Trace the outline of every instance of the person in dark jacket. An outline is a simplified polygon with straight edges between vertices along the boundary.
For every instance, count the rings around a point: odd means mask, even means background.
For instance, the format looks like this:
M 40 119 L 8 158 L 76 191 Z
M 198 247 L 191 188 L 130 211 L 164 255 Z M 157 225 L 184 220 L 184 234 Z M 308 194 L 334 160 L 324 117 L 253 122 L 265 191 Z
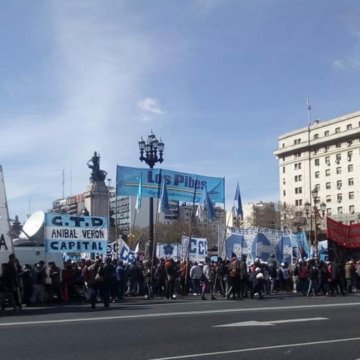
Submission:
M 1 288 L 0 299 L 1 310 L 4 311 L 7 303 L 12 307 L 14 311 L 18 309 L 17 308 L 14 296 L 14 292 L 16 289 L 16 281 L 15 281 L 11 267 L 12 266 L 8 263 L 3 263 L 1 267 L 2 269 L 2 273 L 0 277 L 0 284 Z

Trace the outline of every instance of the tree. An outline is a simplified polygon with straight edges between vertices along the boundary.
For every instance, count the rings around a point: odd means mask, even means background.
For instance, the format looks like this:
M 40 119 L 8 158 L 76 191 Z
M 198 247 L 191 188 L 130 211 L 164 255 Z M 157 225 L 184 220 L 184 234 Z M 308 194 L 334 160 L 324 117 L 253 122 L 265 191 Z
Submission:
M 16 220 L 10 220 L 11 222 L 10 229 L 8 234 L 12 240 L 13 239 L 18 238 L 22 230 L 22 226 L 23 227 L 19 220 L 18 216 L 16 214 L 15 219 Z
M 273 229 L 282 230 L 286 228 L 290 230 L 296 230 L 298 225 L 297 226 L 297 221 L 300 221 L 297 216 L 296 209 L 294 205 L 289 205 L 285 203 L 277 202 L 278 203 L 271 202 L 267 203 L 261 202 L 253 205 L 252 213 L 246 220 L 251 226 L 256 227 L 263 227 Z

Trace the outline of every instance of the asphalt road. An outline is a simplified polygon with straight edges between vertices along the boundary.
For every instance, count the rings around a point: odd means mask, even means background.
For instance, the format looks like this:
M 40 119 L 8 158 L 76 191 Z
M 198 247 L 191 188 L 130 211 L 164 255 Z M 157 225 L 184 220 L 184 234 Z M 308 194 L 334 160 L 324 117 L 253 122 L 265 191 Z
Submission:
M 360 296 L 357 294 L 343 297 L 275 297 L 262 300 L 226 301 L 222 300 L 206 301 L 190 297 L 170 302 L 133 299 L 112 306 L 109 311 L 99 306 L 95 312 L 91 312 L 87 305 L 67 306 L 52 308 L 26 308 L 19 314 L 8 313 L 0 318 L 0 359 L 45 359 L 49 360 L 56 359 L 68 360 L 79 359 L 158 359 L 256 359 L 260 358 L 273 359 L 360 359 Z

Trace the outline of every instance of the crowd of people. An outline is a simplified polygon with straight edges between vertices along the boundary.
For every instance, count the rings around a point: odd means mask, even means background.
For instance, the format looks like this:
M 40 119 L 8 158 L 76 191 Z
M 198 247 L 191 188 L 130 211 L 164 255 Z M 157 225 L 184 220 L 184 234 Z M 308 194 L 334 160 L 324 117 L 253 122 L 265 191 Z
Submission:
M 29 306 L 88 302 L 91 309 L 95 309 L 100 300 L 107 309 L 111 302 L 121 302 L 125 297 L 140 296 L 150 299 L 157 297 L 173 300 L 180 296 L 201 296 L 202 300 L 230 299 L 259 298 L 276 293 L 300 294 L 304 296 L 326 295 L 327 296 L 344 295 L 360 290 L 360 261 L 320 261 L 301 259 L 294 259 L 291 264 L 283 263 L 278 264 L 274 259 L 264 262 L 258 259 L 248 266 L 245 255 L 238 259 L 234 253 L 230 260 L 218 259 L 212 262 L 208 257 L 202 262 L 176 261 L 170 258 L 156 260 L 152 267 L 148 261 L 137 261 L 127 264 L 119 260 L 97 258 L 93 260 L 66 261 L 61 267 L 53 262 L 40 261 L 33 265 L 26 264 L 21 266 L 13 253 L 8 262 L 2 264 L 2 273 L 0 277 L 0 301 L 2 313 L 7 306 L 17 312 L 24 306 Z

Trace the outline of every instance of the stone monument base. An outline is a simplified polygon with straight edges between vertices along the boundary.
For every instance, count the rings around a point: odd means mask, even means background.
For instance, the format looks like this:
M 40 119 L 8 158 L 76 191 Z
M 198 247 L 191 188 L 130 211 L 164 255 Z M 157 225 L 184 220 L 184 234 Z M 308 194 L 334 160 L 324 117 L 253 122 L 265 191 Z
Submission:
M 100 180 L 101 181 L 91 181 L 85 194 L 85 207 L 89 212 L 91 216 L 95 216 L 108 217 L 109 215 L 109 190 L 104 181 Z

